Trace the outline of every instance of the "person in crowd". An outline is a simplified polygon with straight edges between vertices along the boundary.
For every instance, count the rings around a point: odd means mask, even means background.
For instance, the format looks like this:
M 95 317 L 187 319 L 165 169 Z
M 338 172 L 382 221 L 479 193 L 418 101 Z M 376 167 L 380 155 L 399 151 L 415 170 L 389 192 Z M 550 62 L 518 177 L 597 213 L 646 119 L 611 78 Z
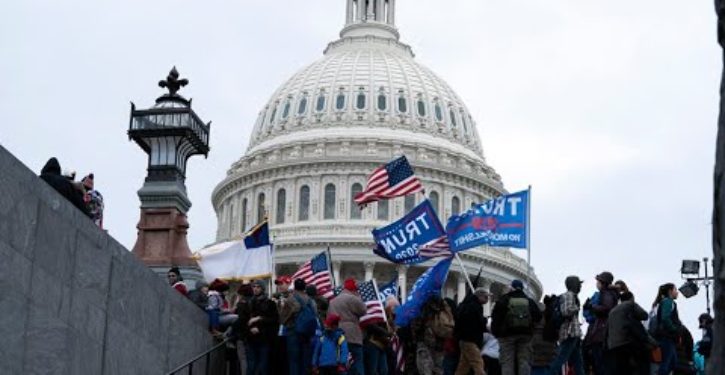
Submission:
M 310 284 L 306 286 L 306 293 L 310 298 L 314 300 L 316 305 L 320 322 L 324 322 L 326 319 L 327 312 L 329 308 L 329 301 L 324 297 L 318 294 L 317 286 Z
M 445 340 L 453 337 L 454 329 L 454 320 L 453 313 L 448 305 L 438 296 L 431 296 L 422 307 L 420 316 L 414 321 L 413 328 L 413 333 L 417 342 L 416 351 L 416 363 L 419 373 L 423 375 L 443 375 L 443 370 L 442 365 L 444 353 L 443 347 Z
M 630 291 L 627 284 L 622 280 L 618 280 L 614 282 L 613 286 L 616 291 L 621 295 L 621 294 L 626 292 L 630 292 Z
M 363 343 L 364 354 L 363 355 L 366 375 L 387 375 L 389 372 L 387 357 L 387 352 L 392 336 L 391 332 L 389 332 L 387 323 L 382 322 L 373 324 L 366 325 L 364 332 L 365 336 Z
M 595 319 L 588 329 L 585 339 L 586 344 L 591 350 L 594 375 L 607 375 L 608 371 L 605 356 L 605 338 L 609 312 L 618 304 L 619 298 L 619 294 L 612 284 L 615 278 L 611 272 L 605 271 L 595 277 L 597 289 L 600 294 L 597 302 L 592 302 L 584 308 L 591 310 L 595 317 Z
M 698 353 L 703 356 L 706 369 L 708 364 L 712 347 L 713 339 L 713 326 L 714 320 L 712 316 L 708 313 L 703 313 L 698 317 L 699 324 L 699 328 L 703 331 L 703 335 L 702 340 L 698 342 L 697 351 Z
M 554 375 L 561 369 L 564 364 L 571 363 L 573 367 L 575 375 L 585 375 L 584 371 L 582 351 L 582 334 L 581 325 L 579 321 L 580 303 L 578 296 L 581 291 L 582 281 L 578 276 L 568 276 L 565 280 L 565 286 L 568 291 L 561 295 L 552 303 L 557 305 L 552 306 L 553 311 L 550 318 L 553 329 L 558 325 L 558 338 L 559 346 L 557 355 L 554 361 L 550 363 L 549 370 L 549 374 Z
M 347 373 L 348 344 L 344 334 L 343 330 L 339 328 L 341 317 L 333 313 L 329 313 L 324 323 L 324 330 L 321 336 L 317 338 L 315 344 L 311 362 L 313 374 L 320 375 L 332 375 L 343 374 Z
M 534 325 L 541 321 L 543 316 L 536 302 L 527 296 L 524 292 L 524 286 L 522 280 L 514 280 L 511 284 L 512 290 L 501 298 L 494 307 L 492 314 L 492 333 L 498 338 L 500 346 L 500 359 L 503 375 L 515 375 L 518 370 L 518 375 L 530 375 L 530 370 L 533 330 Z
M 454 333 L 453 337 L 446 339 L 443 344 L 443 348 L 444 354 L 442 366 L 444 375 L 453 375 L 455 372 L 458 365 L 460 354 L 458 343 L 455 333 L 455 314 L 458 308 L 456 302 L 450 298 L 445 298 L 444 301 L 449 307 L 450 311 L 454 313 Z
M 483 314 L 483 305 L 489 302 L 489 292 L 483 288 L 477 288 L 474 292 L 465 297 L 463 301 L 458 307 L 455 318 L 454 335 L 458 339 L 460 354 L 458 365 L 455 374 L 458 375 L 468 375 L 469 371 L 473 371 L 475 375 L 484 375 L 484 363 L 480 353 L 483 346 L 483 334 L 486 330 L 486 320 Z
M 696 371 L 694 359 L 694 340 L 689 330 L 683 325 L 681 325 L 678 334 L 676 349 L 677 357 L 677 361 L 673 373 L 675 375 L 694 375 Z
M 272 349 L 270 356 L 272 374 L 287 375 L 289 367 L 287 361 L 287 348 L 286 327 L 282 322 L 278 329 L 278 334 Z M 277 304 L 278 313 L 281 311 L 282 305 L 291 292 L 289 289 L 292 282 L 291 277 L 287 275 L 281 275 L 276 278 L 274 282 L 276 289 L 275 293 L 272 296 L 272 301 Z
M 104 203 L 102 194 L 94 188 L 94 174 L 90 173 L 81 180 L 85 192 L 83 199 L 91 218 L 99 228 L 103 229 L 103 221 Z
M 648 318 L 648 313 L 635 302 L 633 294 L 628 291 L 620 293 L 621 303 L 611 310 L 608 321 L 606 334 L 607 340 L 606 344 L 609 351 L 610 367 L 611 374 L 627 374 L 648 375 L 650 371 L 649 360 L 651 348 L 657 345 L 656 341 L 648 335 L 642 323 Z
M 260 279 L 251 284 L 253 296 L 249 303 L 249 319 L 247 323 L 246 345 L 247 359 L 247 375 L 264 375 L 269 373 L 269 355 L 270 349 L 276 337 L 279 320 L 278 312 L 275 303 L 268 298 L 264 284 Z
M 205 310 L 208 304 L 208 300 L 209 284 L 204 281 L 198 281 L 196 284 L 196 288 L 188 293 L 188 298 L 201 309 Z
M 306 374 L 311 368 L 311 359 L 312 355 L 311 340 L 314 336 L 317 326 L 316 322 L 317 318 L 316 308 L 314 302 L 305 292 L 306 284 L 304 280 L 297 278 L 294 282 L 294 290 L 282 303 L 282 307 L 279 314 L 281 322 L 285 325 L 286 338 L 287 342 L 287 352 L 290 375 L 299 375 Z
M 553 362 L 557 355 L 557 346 L 556 339 L 552 340 L 547 340 L 544 334 L 545 328 L 548 322 L 549 317 L 545 314 L 547 301 L 549 297 L 545 297 L 544 303 L 537 303 L 540 311 L 544 314 L 544 318 L 534 326 L 533 332 L 532 347 L 531 375 L 549 375 L 550 369 L 550 364 Z
M 483 359 L 486 375 L 501 375 L 501 368 L 499 359 L 500 357 L 500 346 L 497 338 L 487 331 L 484 332 L 483 343 L 483 347 L 481 351 L 481 355 Z
M 179 267 L 171 267 L 167 273 L 167 280 L 170 286 L 183 295 L 188 297 L 188 290 L 186 285 L 183 281 L 180 271 Z
M 367 307 L 358 294 L 356 280 L 349 278 L 344 281 L 341 293 L 330 302 L 328 314 L 333 313 L 341 317 L 340 327 L 344 331 L 348 344 L 348 349 L 352 356 L 352 364 L 350 370 L 351 375 L 365 375 L 363 347 L 363 335 L 360 326 L 360 318 L 364 316 L 367 311 Z
M 675 301 L 678 296 L 678 291 L 674 284 L 668 283 L 663 285 L 659 289 L 658 294 L 653 304 L 653 308 L 656 308 L 656 314 L 653 321 L 650 325 L 650 329 L 655 337 L 658 341 L 662 356 L 661 362 L 657 371 L 657 375 L 667 375 L 674 370 L 677 363 L 677 339 L 682 325 L 680 320 L 679 315 Z
M 91 217 L 89 212 L 84 202 L 82 193 L 79 189 L 75 187 L 73 183 L 63 176 L 61 174 L 61 168 L 60 164 L 56 158 L 52 156 L 46 163 L 42 169 L 39 177 L 43 180 L 77 208 L 86 216 Z
M 231 326 L 231 339 L 236 345 L 236 352 L 241 374 L 247 374 L 248 362 L 247 348 L 248 324 L 250 317 L 250 304 L 254 295 L 251 284 L 247 283 L 242 283 L 237 290 L 237 296 L 236 303 L 232 305 L 235 306 L 235 314 L 239 317 Z
M 211 333 L 221 338 L 226 328 L 230 326 L 237 320 L 238 316 L 232 312 L 227 303 L 226 304 L 225 294 L 229 289 L 229 284 L 225 281 L 220 279 L 216 279 L 209 285 L 207 312 L 209 316 Z

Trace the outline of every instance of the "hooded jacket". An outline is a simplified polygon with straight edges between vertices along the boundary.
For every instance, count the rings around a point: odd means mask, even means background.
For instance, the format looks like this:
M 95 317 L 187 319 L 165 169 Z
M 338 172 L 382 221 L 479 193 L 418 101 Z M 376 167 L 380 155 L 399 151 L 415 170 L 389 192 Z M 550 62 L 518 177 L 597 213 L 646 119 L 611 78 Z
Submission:
M 83 195 L 80 191 L 76 189 L 70 181 L 61 175 L 61 168 L 58 161 L 55 157 L 51 157 L 47 162 L 41 171 L 40 178 L 47 183 L 67 200 L 83 212 L 86 216 L 90 217 L 90 214 L 83 200 Z
M 335 367 L 339 365 L 346 365 L 348 357 L 348 345 L 342 330 L 338 328 L 333 330 L 327 329 L 324 331 L 322 335 L 316 339 L 312 359 L 312 367 L 316 368 L 321 367 Z
M 612 349 L 631 344 L 646 344 L 646 342 L 641 342 L 644 329 L 642 322 L 648 318 L 648 313 L 631 299 L 618 305 L 610 311 L 607 327 L 607 348 Z
M 483 345 L 483 335 L 486 325 L 486 320 L 483 315 L 483 307 L 475 294 L 469 294 L 459 306 L 456 312 L 456 316 L 454 330 L 454 336 L 461 341 L 470 342 L 475 344 L 481 349 Z

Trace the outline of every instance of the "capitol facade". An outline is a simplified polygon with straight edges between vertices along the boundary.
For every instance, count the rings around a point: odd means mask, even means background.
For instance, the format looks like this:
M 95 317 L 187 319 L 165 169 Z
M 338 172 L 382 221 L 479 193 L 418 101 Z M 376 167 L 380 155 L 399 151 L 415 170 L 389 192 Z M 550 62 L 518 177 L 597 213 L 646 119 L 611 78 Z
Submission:
M 433 263 L 408 266 L 396 265 L 374 254 L 371 230 L 397 220 L 425 198 L 422 194 L 373 203 L 360 211 L 352 198 L 363 189 L 373 169 L 401 155 L 407 156 L 444 226 L 447 218 L 489 198 L 505 193 L 501 178 L 486 161 L 475 121 L 459 96 L 438 76 L 415 60 L 411 47 L 401 42 L 395 23 L 396 0 L 347 0 L 345 25 L 338 40 L 329 43 L 322 58 L 302 69 L 276 90 L 259 114 L 245 154 L 231 166 L 226 177 L 214 190 L 212 200 L 218 219 L 217 242 L 238 236 L 268 216 L 275 250 L 276 274 L 291 274 L 304 262 L 330 247 L 335 280 L 351 277 L 361 280 L 374 277 L 381 285 L 397 275 L 403 291 L 410 288 L 420 274 Z M 481 285 L 498 295 L 512 279 L 527 279 L 527 263 L 507 249 L 477 248 L 460 254 L 464 264 L 472 278 L 483 266 Z M 466 286 L 459 264 L 453 263 L 444 292 L 446 296 L 463 296 Z M 529 286 L 533 296 L 542 296 L 542 286 L 532 271 Z

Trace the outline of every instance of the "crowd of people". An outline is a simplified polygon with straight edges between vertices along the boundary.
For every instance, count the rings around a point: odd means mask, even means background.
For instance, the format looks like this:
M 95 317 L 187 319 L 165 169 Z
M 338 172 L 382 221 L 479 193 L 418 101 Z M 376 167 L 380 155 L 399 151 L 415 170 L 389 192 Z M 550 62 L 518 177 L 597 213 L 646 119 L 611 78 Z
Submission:
M 458 305 L 453 299 L 431 296 L 417 317 L 406 327 L 396 327 L 395 316 L 399 301 L 392 295 L 384 303 L 387 322 L 364 325 L 359 321 L 366 313 L 366 306 L 358 294 L 355 279 L 345 280 L 341 293 L 330 301 L 318 295 L 315 286 L 286 276 L 276 277 L 274 293 L 268 293 L 266 281 L 243 283 L 232 294 L 229 284 L 221 280 L 199 284 L 195 290 L 187 292 L 178 269 L 172 268 L 168 274 L 170 285 L 189 298 L 208 314 L 211 333 L 221 338 L 228 338 L 235 346 L 235 374 L 325 374 L 382 375 L 386 374 L 525 375 L 627 375 L 702 374 L 708 360 L 712 336 L 712 317 L 707 314 L 700 316 L 700 327 L 703 331 L 703 339 L 694 345 L 692 335 L 679 319 L 676 301 L 678 292 L 673 283 L 660 286 L 650 312 L 639 305 L 623 280 L 615 282 L 611 272 L 603 272 L 596 276 L 597 292 L 581 304 L 579 295 L 583 281 L 576 275 L 564 280 L 565 294 L 546 296 L 540 303 L 527 296 L 523 282 L 514 279 L 509 290 L 495 301 L 490 317 L 484 316 L 484 307 L 492 298 L 488 290 L 479 288 L 470 293 Z M 587 324 L 586 332 L 581 329 L 584 320 Z
M 63 174 L 59 161 L 54 157 L 48 160 L 41 171 L 40 178 L 50 185 L 54 189 L 92 220 L 98 227 L 103 228 L 103 214 L 104 206 L 102 194 L 94 188 L 94 173 L 88 174 L 79 181 L 75 181 L 76 175 L 75 171 L 67 171 Z

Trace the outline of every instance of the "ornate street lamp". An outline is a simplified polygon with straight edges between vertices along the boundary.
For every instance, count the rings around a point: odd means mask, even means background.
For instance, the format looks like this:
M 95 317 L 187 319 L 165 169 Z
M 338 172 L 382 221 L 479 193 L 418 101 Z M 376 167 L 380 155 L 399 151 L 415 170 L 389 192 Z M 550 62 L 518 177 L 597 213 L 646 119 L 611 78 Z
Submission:
M 156 104 L 148 109 L 139 109 L 131 102 L 131 115 L 128 133 L 129 138 L 137 143 L 148 155 L 147 176 L 143 186 L 138 192 L 141 203 L 141 216 L 138 226 L 138 236 L 133 251 L 145 264 L 158 272 L 163 273 L 171 266 L 186 268 L 193 275 L 200 275 L 191 254 L 186 237 L 189 225 L 186 214 L 191 206 L 186 190 L 185 182 L 187 161 L 191 156 L 200 154 L 206 157 L 209 151 L 209 136 L 211 123 L 205 124 L 191 108 L 191 102 L 177 93 L 180 88 L 188 84 L 188 80 L 179 78 L 179 74 L 174 66 L 166 79 L 159 82 L 160 87 L 168 89 L 169 92 L 156 99 Z

